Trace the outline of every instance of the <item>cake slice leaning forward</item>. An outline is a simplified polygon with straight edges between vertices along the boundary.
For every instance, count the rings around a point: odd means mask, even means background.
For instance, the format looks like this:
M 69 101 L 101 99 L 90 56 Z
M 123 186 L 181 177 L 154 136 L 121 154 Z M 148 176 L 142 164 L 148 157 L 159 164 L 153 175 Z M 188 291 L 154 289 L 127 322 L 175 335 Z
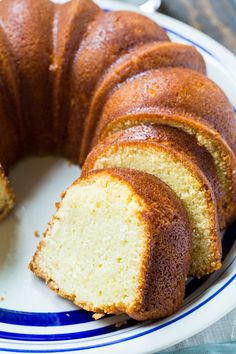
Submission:
M 87 310 L 102 314 L 107 313 L 113 314 L 123 312 L 138 320 L 157 318 L 169 315 L 175 311 L 183 301 L 185 285 L 185 280 L 189 270 L 191 254 L 191 231 L 185 208 L 172 190 L 164 183 L 154 176 L 142 172 L 126 169 L 109 169 L 88 173 L 74 183 L 64 194 L 55 215 L 41 241 L 30 265 L 32 271 L 47 282 L 48 286 L 62 296 L 71 300 L 76 304 Z

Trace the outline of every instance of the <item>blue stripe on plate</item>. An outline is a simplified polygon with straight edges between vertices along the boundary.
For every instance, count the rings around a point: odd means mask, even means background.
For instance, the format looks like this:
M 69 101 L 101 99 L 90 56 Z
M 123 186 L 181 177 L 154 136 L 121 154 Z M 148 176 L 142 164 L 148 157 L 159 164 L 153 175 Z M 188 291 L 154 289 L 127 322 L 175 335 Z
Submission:
M 165 31 L 171 33 L 188 42 L 194 45 L 195 46 L 196 46 L 209 55 L 214 58 L 218 61 L 220 62 L 220 60 L 213 55 L 210 51 L 201 45 L 194 42 L 194 41 L 187 37 L 181 34 L 180 34 L 173 30 L 166 27 L 162 27 Z
M 85 331 L 71 333 L 53 334 L 48 334 L 50 335 L 44 334 L 34 334 L 16 333 L 1 331 L 0 332 L 0 338 L 8 340 L 25 341 L 60 341 L 80 339 L 90 338 L 91 337 L 103 335 L 120 330 L 120 328 L 116 327 L 115 324 L 103 327 L 89 330 Z M 130 326 L 137 324 L 138 322 L 132 319 L 128 319 L 127 321 L 127 325 Z
M 49 313 L 27 312 L 11 310 L 0 308 L 0 322 L 8 324 L 27 326 L 41 326 L 45 327 L 50 326 L 60 326 L 67 325 L 80 324 L 90 322 L 95 320 L 92 317 L 93 313 L 81 310 L 68 311 L 68 312 Z
M 115 324 L 107 326 L 94 330 L 77 332 L 62 334 L 48 334 L 50 335 L 45 334 L 41 335 L 42 334 L 33 334 L 17 333 L 1 331 L 0 334 L 0 338 L 9 340 L 34 341 L 59 341 L 70 340 L 83 339 L 96 336 L 107 334 L 119 330 L 119 328 L 115 327 Z M 228 270 L 236 259 L 236 255 L 231 262 L 219 276 L 214 280 L 214 283 L 218 281 L 224 274 L 228 272 Z M 140 323 L 130 318 L 127 322 L 126 329 L 131 328 L 127 332 L 133 329 L 131 327 Z M 205 289 L 193 299 L 187 303 L 182 306 L 184 307 L 196 299 L 204 294 L 211 286 Z M 145 325 L 145 321 L 143 324 Z
M 85 350 L 102 347 L 108 346 L 135 339 L 143 336 L 157 331 L 179 321 L 180 320 L 188 316 L 197 310 L 205 305 L 219 294 L 233 282 L 236 278 L 236 274 L 234 274 L 227 282 L 208 298 L 197 305 L 190 310 L 173 319 L 162 324 L 154 327 L 151 329 L 143 332 L 129 337 L 105 343 L 94 345 L 80 347 L 74 348 L 61 349 L 35 350 L 29 349 L 31 350 L 24 349 L 4 348 L 0 348 L 1 352 L 5 352 L 28 353 L 54 353 L 78 351 Z

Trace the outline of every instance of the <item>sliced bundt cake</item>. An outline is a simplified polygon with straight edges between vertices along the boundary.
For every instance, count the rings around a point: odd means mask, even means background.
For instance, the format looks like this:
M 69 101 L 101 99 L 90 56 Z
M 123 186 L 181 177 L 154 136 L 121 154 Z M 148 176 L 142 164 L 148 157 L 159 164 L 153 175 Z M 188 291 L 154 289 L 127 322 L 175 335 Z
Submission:
M 117 133 L 112 135 L 96 146 L 88 156 L 83 167 L 85 173 L 91 170 L 119 167 L 126 168 L 131 168 L 147 172 L 153 174 L 158 177 L 172 188 L 182 201 L 186 208 L 193 231 L 193 250 L 192 261 L 190 271 L 191 275 L 200 277 L 216 270 L 221 266 L 221 256 L 220 233 L 218 222 L 220 220 L 222 229 L 224 226 L 224 215 L 222 207 L 222 200 L 221 193 L 212 157 L 203 147 L 198 146 L 196 139 L 176 128 L 165 126 L 137 126 Z
M 86 119 L 89 107 L 99 81 L 112 65 L 122 56 L 137 50 L 141 46 L 149 43 L 168 42 L 169 38 L 163 29 L 151 20 L 141 15 L 123 11 L 106 13 L 90 0 L 72 0 L 64 4 L 56 4 L 48 0 L 2 0 L 0 4 L 0 70 L 1 79 L 0 102 L 0 164 L 7 169 L 14 163 L 22 157 L 29 154 L 44 155 L 54 154 L 66 157 L 77 163 Z
M 126 169 L 110 169 L 91 172 L 76 181 L 63 195 L 57 211 L 42 239 L 30 265 L 31 270 L 46 281 L 48 286 L 64 297 L 68 298 L 78 305 L 87 310 L 99 313 L 116 313 L 123 312 L 138 320 L 142 320 L 162 317 L 173 313 L 183 301 L 185 285 L 185 280 L 189 270 L 191 254 L 191 230 L 185 209 L 173 191 L 164 183 L 152 175 L 137 171 Z
M 224 93 L 217 85 L 200 73 L 184 68 L 162 68 L 158 70 L 151 70 L 133 77 L 117 87 L 109 97 L 104 106 L 102 116 L 98 119 L 99 123 L 93 143 L 97 143 L 98 139 L 104 139 L 107 135 L 131 126 L 143 124 L 163 124 L 177 127 L 196 137 L 199 144 L 205 147 L 213 156 L 219 180 L 221 184 L 223 196 L 223 205 L 227 222 L 231 221 L 235 218 L 236 208 L 236 161 L 235 157 L 236 147 L 236 121 L 232 107 Z
M 168 36 L 160 26 L 142 15 L 125 11 L 105 12 L 89 0 L 75 0 L 59 5 L 47 0 L 2 0 L 0 4 L 0 159 L 0 182 L 0 217 L 4 217 L 14 204 L 14 197 L 4 173 L 20 158 L 30 154 L 41 155 L 55 154 L 82 163 L 93 146 L 108 136 L 113 136 L 93 150 L 84 167 L 84 176 L 73 184 L 65 193 L 55 217 L 49 226 L 31 264 L 31 269 L 59 293 L 85 308 L 104 313 L 125 312 L 138 319 L 155 318 L 171 314 L 183 300 L 184 280 L 189 270 L 191 232 L 185 209 L 172 190 L 156 177 L 139 171 L 123 169 L 100 170 L 86 174 L 85 171 L 107 166 L 133 167 L 159 176 L 173 188 L 185 204 L 193 229 L 193 256 L 190 273 L 199 276 L 220 268 L 220 252 L 219 229 L 236 217 L 236 124 L 231 104 L 218 86 L 204 76 L 206 69 L 203 58 L 194 48 L 170 42 Z M 163 128 L 141 127 L 112 135 L 131 127 L 144 124 L 168 126 Z

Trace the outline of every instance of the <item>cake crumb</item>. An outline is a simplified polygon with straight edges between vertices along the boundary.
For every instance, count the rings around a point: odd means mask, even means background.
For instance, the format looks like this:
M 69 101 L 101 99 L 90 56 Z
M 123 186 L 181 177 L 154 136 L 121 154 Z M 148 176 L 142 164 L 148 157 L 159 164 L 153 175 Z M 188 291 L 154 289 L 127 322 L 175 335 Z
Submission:
M 56 202 L 55 204 L 55 208 L 58 209 L 59 209 L 61 203 L 60 202 Z
M 92 317 L 96 320 L 98 320 L 105 316 L 105 314 L 103 313 L 94 313 Z
M 36 238 L 40 237 L 39 231 L 37 230 L 34 231 L 34 235 Z
M 4 301 L 5 299 L 5 297 L 1 296 L 0 297 L 0 301 Z
M 54 72 L 58 70 L 58 65 L 56 63 L 52 63 L 51 65 L 50 63 L 49 70 L 53 72 Z
M 127 320 L 122 321 L 118 322 L 115 324 L 116 329 L 117 328 L 125 327 L 127 324 Z

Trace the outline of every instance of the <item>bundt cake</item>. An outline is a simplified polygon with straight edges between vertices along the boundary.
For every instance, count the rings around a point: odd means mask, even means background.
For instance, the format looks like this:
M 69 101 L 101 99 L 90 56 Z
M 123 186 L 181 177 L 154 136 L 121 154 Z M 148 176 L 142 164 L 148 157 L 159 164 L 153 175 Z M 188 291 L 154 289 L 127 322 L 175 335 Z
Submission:
M 73 0 L 60 6 L 48 0 L 1 0 L 0 5 L 0 162 L 0 217 L 5 216 L 14 204 L 14 196 L 6 176 L 6 171 L 21 158 L 30 154 L 39 155 L 59 155 L 82 165 L 94 145 L 100 143 L 90 155 L 84 167 L 84 176 L 69 189 L 56 215 L 65 210 L 70 194 L 73 201 L 68 210 L 80 200 L 77 189 L 82 191 L 81 198 L 85 198 L 85 190 L 89 189 L 91 204 L 98 197 L 92 192 L 93 186 L 102 190 L 102 179 L 109 180 L 118 186 L 134 193 L 134 205 L 131 201 L 130 225 L 134 225 L 138 219 L 143 231 L 133 243 L 143 241 L 136 265 L 140 267 L 145 243 L 154 247 L 145 251 L 150 260 L 149 265 L 142 268 L 146 278 L 142 285 L 143 292 L 129 297 L 118 306 L 118 297 L 111 298 L 108 306 L 102 292 L 98 301 L 80 297 L 74 285 L 69 283 L 72 269 L 60 279 L 56 278 L 60 263 L 49 254 L 52 247 L 66 255 L 68 250 L 66 244 L 59 250 L 53 236 L 58 224 L 67 231 L 67 221 L 75 215 L 65 211 L 66 223 L 55 218 L 48 230 L 31 265 L 32 270 L 44 278 L 63 295 L 67 296 L 84 307 L 103 312 L 124 311 L 139 319 L 163 316 L 172 312 L 183 299 L 183 280 L 187 273 L 190 250 L 188 237 L 190 230 L 181 204 L 170 190 L 154 176 L 123 169 L 85 173 L 94 168 L 112 166 L 129 167 L 147 171 L 159 176 L 172 187 L 185 204 L 193 229 L 193 256 L 190 273 L 199 276 L 220 268 L 220 252 L 219 229 L 230 223 L 236 217 L 236 124 L 232 107 L 221 89 L 205 76 L 206 68 L 203 58 L 193 47 L 171 42 L 163 29 L 151 20 L 139 14 L 125 11 L 105 12 L 89 0 Z M 84 223 L 93 228 L 93 211 L 78 205 L 79 213 L 85 213 Z M 104 199 L 104 209 L 113 204 L 113 193 Z M 91 239 L 100 243 L 103 231 L 102 224 L 98 227 L 98 242 L 94 233 Z M 136 256 L 129 250 L 130 258 L 124 260 L 132 263 Z M 146 211 L 140 214 L 131 213 L 136 207 Z M 137 269 L 131 284 L 137 287 Z M 142 156 L 139 162 L 135 156 L 134 151 Z M 152 202 L 150 195 L 151 188 L 155 189 Z M 114 223 L 119 220 L 110 212 Z M 149 237 L 144 225 L 151 229 Z M 157 275 L 160 283 L 153 285 Z M 113 250 L 113 245 L 109 244 L 107 249 Z M 125 283 L 122 291 L 124 297 L 126 287 Z M 151 213 L 151 205 L 156 206 Z M 103 150 L 107 157 L 102 158 Z M 64 235 L 59 237 L 63 243 Z
M 157 176 L 172 188 L 182 201 L 186 208 L 193 232 L 193 246 L 192 261 L 190 269 L 190 275 L 200 277 L 218 269 L 221 265 L 221 257 L 220 234 L 218 220 L 221 220 L 221 227 L 224 228 L 224 215 L 222 207 L 222 198 L 213 160 L 210 154 L 203 148 L 199 146 L 194 138 L 180 130 L 169 126 L 156 126 L 136 126 L 114 134 L 109 137 L 99 144 L 97 144 L 87 158 L 83 167 L 83 173 L 92 170 L 107 168 L 131 168 L 147 172 Z
M 50 287 L 64 297 L 68 298 L 78 305 L 87 310 L 99 313 L 116 313 L 123 312 L 138 320 L 143 320 L 162 317 L 173 313 L 183 301 L 186 277 L 188 273 L 191 256 L 191 230 L 185 209 L 173 191 L 163 182 L 154 176 L 138 171 L 126 169 L 95 170 L 79 179 L 64 193 L 58 209 L 47 230 L 30 265 L 33 272 L 44 279 Z
M 211 154 L 214 160 L 223 195 L 223 207 L 225 211 L 225 216 L 228 223 L 235 218 L 236 206 L 236 160 L 235 156 L 236 148 L 236 122 L 233 109 L 225 95 L 217 85 L 200 73 L 186 68 L 161 68 L 157 70 L 150 70 L 139 74 L 124 82 L 114 89 L 105 103 L 101 117 L 97 117 L 98 127 L 93 139 L 93 145 L 110 134 L 134 125 L 147 124 L 163 124 L 177 127 L 196 137 L 199 145 L 204 146 Z

